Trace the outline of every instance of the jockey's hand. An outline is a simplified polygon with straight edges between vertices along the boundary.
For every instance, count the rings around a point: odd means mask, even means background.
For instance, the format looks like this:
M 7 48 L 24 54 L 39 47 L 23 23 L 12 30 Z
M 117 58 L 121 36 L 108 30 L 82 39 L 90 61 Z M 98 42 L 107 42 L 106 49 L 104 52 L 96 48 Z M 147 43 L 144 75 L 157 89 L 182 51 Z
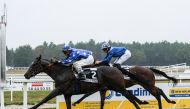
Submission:
M 96 61 L 95 64 L 99 64 L 103 61 Z
M 51 58 L 51 62 L 54 63 L 58 63 L 58 60 L 55 58 Z

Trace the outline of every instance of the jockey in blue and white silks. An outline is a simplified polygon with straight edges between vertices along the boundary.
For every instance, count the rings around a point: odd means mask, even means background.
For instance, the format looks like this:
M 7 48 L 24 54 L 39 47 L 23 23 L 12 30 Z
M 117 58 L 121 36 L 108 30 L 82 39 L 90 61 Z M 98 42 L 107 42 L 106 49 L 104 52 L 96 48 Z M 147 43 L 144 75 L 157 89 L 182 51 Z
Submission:
M 78 73 L 78 79 L 85 79 L 85 75 L 83 73 L 82 66 L 89 65 L 93 64 L 94 60 L 93 55 L 92 57 L 92 52 L 87 50 L 79 49 L 72 48 L 68 45 L 65 44 L 63 47 L 63 51 L 62 49 L 63 52 L 66 56 L 66 58 L 60 61 L 59 62 L 63 64 L 73 64 L 74 67 Z
M 106 53 L 107 53 L 106 57 L 101 61 L 96 61 L 96 64 L 109 64 L 112 58 L 115 57 L 116 59 L 114 62 L 114 66 L 116 67 L 120 67 L 121 65 L 122 64 L 131 57 L 131 53 L 127 48 L 123 47 L 111 47 L 109 44 L 109 43 L 104 42 L 102 45 L 101 49 Z

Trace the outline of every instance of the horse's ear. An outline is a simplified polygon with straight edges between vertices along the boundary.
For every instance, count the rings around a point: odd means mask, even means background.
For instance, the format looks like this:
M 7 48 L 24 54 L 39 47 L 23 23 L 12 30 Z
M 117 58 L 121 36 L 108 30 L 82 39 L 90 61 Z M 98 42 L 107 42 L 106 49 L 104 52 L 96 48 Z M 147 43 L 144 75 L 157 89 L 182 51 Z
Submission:
M 39 59 L 41 59 L 42 55 L 40 53 Z
M 40 53 L 39 57 L 35 58 L 39 61 L 40 60 L 42 56 L 41 55 Z

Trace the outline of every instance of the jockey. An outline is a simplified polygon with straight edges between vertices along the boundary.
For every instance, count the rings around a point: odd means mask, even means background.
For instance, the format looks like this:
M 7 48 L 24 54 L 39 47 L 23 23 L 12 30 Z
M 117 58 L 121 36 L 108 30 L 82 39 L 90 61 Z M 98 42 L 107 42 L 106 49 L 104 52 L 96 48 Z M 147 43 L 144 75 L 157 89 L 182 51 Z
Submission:
M 86 78 L 84 72 L 83 74 L 82 66 L 93 64 L 94 60 L 93 55 L 92 57 L 92 52 L 87 50 L 78 49 L 72 48 L 68 45 L 65 44 L 63 47 L 62 51 L 64 54 L 65 56 L 66 54 L 66 58 L 60 61 L 58 61 L 62 64 L 69 64 L 73 63 L 74 68 L 75 68 L 78 73 L 78 79 L 81 80 L 87 79 Z
M 121 68 L 121 64 L 123 63 L 131 57 L 131 53 L 127 48 L 123 47 L 111 47 L 109 44 L 109 43 L 104 42 L 101 47 L 102 50 L 106 53 L 107 53 L 107 56 L 101 61 L 96 61 L 95 64 L 104 64 L 108 65 L 112 58 L 112 57 L 116 57 L 116 61 L 115 59 L 113 66 L 119 68 Z

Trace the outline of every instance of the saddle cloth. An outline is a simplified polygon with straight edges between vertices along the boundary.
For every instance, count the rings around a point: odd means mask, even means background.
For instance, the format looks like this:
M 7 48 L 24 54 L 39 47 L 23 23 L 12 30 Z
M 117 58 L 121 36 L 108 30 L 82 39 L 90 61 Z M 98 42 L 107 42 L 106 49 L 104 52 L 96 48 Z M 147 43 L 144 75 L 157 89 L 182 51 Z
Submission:
M 98 83 L 97 76 L 97 68 L 83 68 L 84 74 L 86 75 L 86 79 L 85 80 L 81 80 L 81 81 L 94 83 Z M 130 80 L 128 79 L 130 78 L 126 75 L 124 75 L 124 79 Z M 127 70 L 128 70 L 128 68 L 124 68 Z M 76 74 L 75 76 L 77 76 Z

